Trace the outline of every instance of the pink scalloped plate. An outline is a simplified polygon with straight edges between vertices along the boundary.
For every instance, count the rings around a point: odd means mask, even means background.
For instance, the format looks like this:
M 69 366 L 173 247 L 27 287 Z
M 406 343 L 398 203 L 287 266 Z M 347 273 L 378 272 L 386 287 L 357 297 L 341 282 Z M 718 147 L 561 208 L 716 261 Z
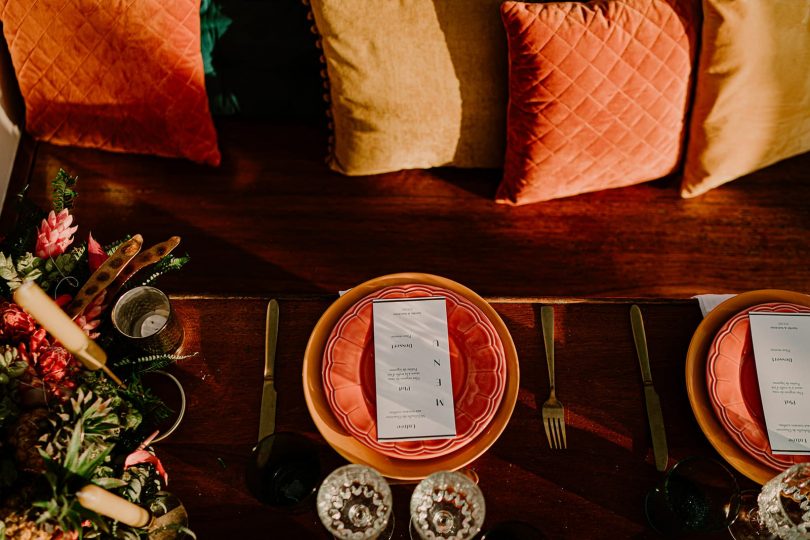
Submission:
M 327 400 L 335 416 L 344 429 L 363 444 L 385 455 L 402 459 L 430 459 L 453 452 L 475 439 L 490 423 L 500 405 L 506 385 L 506 358 L 501 340 L 494 326 L 480 308 L 459 294 L 444 288 L 422 284 L 408 284 L 387 287 L 364 297 L 346 312 L 334 327 L 326 344 L 323 360 L 323 384 Z M 447 439 L 416 441 L 382 442 L 377 440 L 372 305 L 374 299 L 387 298 L 446 297 L 453 393 L 457 436 Z
M 775 472 L 781 471 L 797 463 L 810 461 L 810 456 L 794 455 L 772 455 L 767 434 L 758 383 L 748 314 L 753 311 L 770 311 L 790 313 L 810 313 L 810 308 L 792 303 L 765 303 L 748 308 L 735 315 L 724 324 L 715 337 L 709 351 L 706 367 L 708 394 L 716 415 L 727 432 L 742 449 L 765 466 L 773 468 Z

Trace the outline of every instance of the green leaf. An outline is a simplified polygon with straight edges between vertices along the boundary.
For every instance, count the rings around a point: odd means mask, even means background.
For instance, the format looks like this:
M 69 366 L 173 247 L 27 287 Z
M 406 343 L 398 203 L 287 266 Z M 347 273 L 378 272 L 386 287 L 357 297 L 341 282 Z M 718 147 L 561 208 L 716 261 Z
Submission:
M 125 481 L 117 478 L 105 477 L 107 478 L 98 478 L 93 481 L 94 483 L 103 488 L 108 490 L 117 489 L 125 486 L 128 484 Z
M 72 188 L 77 184 L 78 177 L 72 176 L 60 168 L 56 176 L 52 181 L 53 197 L 53 208 L 56 214 L 66 208 L 72 208 L 76 197 L 78 193 Z
M 12 290 L 16 289 L 21 284 L 21 280 L 13 262 L 12 256 L 7 256 L 0 252 L 0 277 L 7 282 L 7 286 Z

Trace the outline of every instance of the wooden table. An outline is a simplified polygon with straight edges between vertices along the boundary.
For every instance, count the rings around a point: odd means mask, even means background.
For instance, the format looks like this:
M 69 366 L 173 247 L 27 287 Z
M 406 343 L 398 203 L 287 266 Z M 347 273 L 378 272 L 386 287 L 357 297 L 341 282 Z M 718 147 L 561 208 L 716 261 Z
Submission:
M 643 538 L 655 536 L 645 523 L 642 506 L 645 493 L 661 478 L 654 468 L 640 375 L 629 322 L 629 301 L 584 301 L 552 299 L 489 299 L 510 329 L 520 357 L 521 378 L 518 401 L 509 425 L 495 445 L 471 466 L 478 473 L 487 504 L 487 524 L 516 519 L 532 522 L 550 538 Z M 257 437 L 262 376 L 266 298 L 222 297 L 178 297 L 174 301 L 187 329 L 184 350 L 201 352 L 174 368 L 187 392 L 188 408 L 180 430 L 156 448 L 170 475 L 170 490 L 179 495 L 188 508 L 192 527 L 200 538 L 328 538 L 312 507 L 293 514 L 256 503 L 245 487 L 244 472 L 250 450 Z M 689 341 L 702 316 L 695 301 L 645 301 L 640 302 L 645 318 L 654 381 L 662 401 L 671 462 L 694 454 L 717 456 L 694 420 L 685 391 L 684 362 Z M 305 404 L 301 382 L 302 357 L 311 329 L 333 298 L 280 298 L 281 315 L 276 365 L 278 397 L 277 429 L 301 432 L 321 445 L 325 471 L 341 465 L 343 460 L 325 444 L 312 423 Z M 568 450 L 555 451 L 548 448 L 540 417 L 540 407 L 547 397 L 548 381 L 540 324 L 540 306 L 545 302 L 555 304 L 558 396 L 566 406 Z M 408 502 L 413 486 L 393 486 L 397 539 L 407 538 Z M 740 478 L 743 487 L 755 487 L 749 481 Z
M 448 169 L 411 170 L 372 176 L 346 177 L 330 171 L 323 161 L 327 136 L 319 128 L 237 118 L 217 121 L 223 163 L 217 169 L 179 160 L 61 146 L 24 139 L 1 218 L 13 218 L 15 195 L 30 181 L 30 195 L 44 208 L 49 207 L 50 181 L 61 167 L 80 178 L 74 215 L 78 239 L 85 240 L 89 230 L 103 245 L 127 234 L 142 233 L 147 246 L 178 234 L 183 240 L 178 253 L 188 252 L 193 260 L 182 272 L 160 279 L 162 289 L 192 294 L 328 294 L 381 275 L 411 270 L 441 275 L 464 284 L 484 296 L 537 295 L 604 297 L 657 296 L 687 298 L 700 293 L 738 292 L 773 287 L 805 291 L 810 277 L 810 221 L 810 153 L 785 160 L 694 199 L 679 198 L 680 173 L 655 182 L 518 207 L 493 203 L 502 170 Z

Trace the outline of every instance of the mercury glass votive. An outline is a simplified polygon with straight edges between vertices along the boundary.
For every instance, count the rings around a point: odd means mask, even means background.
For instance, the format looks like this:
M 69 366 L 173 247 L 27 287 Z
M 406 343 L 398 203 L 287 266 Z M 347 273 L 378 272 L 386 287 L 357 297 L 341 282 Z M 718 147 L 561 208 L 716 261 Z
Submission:
M 141 286 L 128 291 L 119 298 L 112 311 L 112 322 L 117 331 L 133 344 L 148 352 L 169 354 L 175 352 L 182 343 L 184 336 L 182 325 L 172 307 L 168 297 L 161 290 L 148 286 Z

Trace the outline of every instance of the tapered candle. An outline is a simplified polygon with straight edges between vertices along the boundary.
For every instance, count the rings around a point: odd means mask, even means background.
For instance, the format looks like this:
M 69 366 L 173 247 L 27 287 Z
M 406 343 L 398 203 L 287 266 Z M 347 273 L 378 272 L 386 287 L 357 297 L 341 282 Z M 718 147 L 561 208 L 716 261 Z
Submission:
M 21 285 L 13 294 L 14 301 L 27 312 L 68 350 L 78 358 L 87 369 L 94 370 L 101 369 L 119 385 L 124 385 L 105 365 L 107 359 L 106 354 L 95 342 L 91 340 L 77 324 L 34 282 L 28 282 Z
M 145 528 L 151 523 L 152 517 L 149 511 L 135 504 L 96 485 L 88 484 L 76 493 L 79 503 L 85 508 L 112 519 L 136 528 Z

